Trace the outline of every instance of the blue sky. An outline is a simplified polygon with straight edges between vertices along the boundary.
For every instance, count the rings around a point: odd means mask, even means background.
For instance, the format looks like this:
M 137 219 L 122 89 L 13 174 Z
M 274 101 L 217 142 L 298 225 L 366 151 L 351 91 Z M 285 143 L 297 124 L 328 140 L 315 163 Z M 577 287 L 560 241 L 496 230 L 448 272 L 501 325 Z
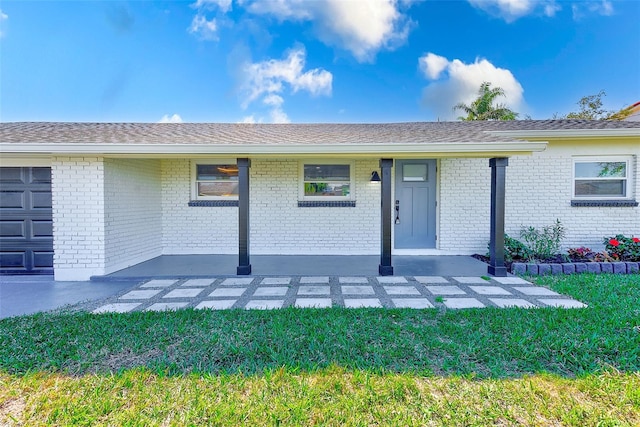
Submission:
M 507 96 L 501 100 L 523 116 L 544 120 L 577 109 L 576 102 L 583 96 L 605 91 L 605 108 L 614 111 L 640 100 L 640 1 L 486 0 L 413 1 L 405 0 L 266 0 L 116 1 L 3 1 L 0 5 L 0 121 L 253 122 L 383 122 L 453 120 L 459 115 L 451 109 L 458 102 L 471 102 L 483 80 L 503 88 Z

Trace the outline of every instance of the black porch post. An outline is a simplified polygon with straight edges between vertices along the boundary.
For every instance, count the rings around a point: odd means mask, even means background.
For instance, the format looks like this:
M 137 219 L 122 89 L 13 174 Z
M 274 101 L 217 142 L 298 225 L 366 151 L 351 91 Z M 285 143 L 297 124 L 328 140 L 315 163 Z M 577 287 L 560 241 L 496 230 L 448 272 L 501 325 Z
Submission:
M 237 268 L 237 275 L 247 275 L 251 274 L 251 269 L 249 249 L 250 245 L 249 238 L 250 221 L 249 220 L 249 176 L 250 160 L 247 158 L 237 158 L 238 172 L 238 201 L 239 257 L 239 264 Z
M 391 252 L 392 206 L 391 181 L 391 170 L 393 163 L 393 159 L 380 159 L 381 177 L 381 259 L 379 267 L 379 275 L 384 276 L 393 275 L 393 270 Z
M 506 167 L 508 164 L 508 158 L 491 158 L 489 164 L 491 168 L 491 196 L 490 231 L 490 263 L 488 267 L 488 273 L 498 277 L 503 277 L 507 276 L 507 271 L 505 265 L 504 229 L 505 221 L 505 183 Z

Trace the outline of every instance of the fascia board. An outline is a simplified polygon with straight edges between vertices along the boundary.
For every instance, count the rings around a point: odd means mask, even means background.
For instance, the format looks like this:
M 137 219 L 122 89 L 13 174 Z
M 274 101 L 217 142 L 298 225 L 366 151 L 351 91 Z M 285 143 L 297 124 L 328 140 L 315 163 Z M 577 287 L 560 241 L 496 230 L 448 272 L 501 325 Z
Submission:
M 369 144 L 286 144 L 276 145 L 228 144 L 224 145 L 214 144 L 79 144 L 57 143 L 0 143 L 0 153 L 67 154 L 101 154 L 108 155 L 113 154 L 124 155 L 129 154 L 170 155 L 183 154 L 187 155 L 196 154 L 270 155 L 327 154 L 397 154 L 446 153 L 456 154 L 511 153 L 531 153 L 545 150 L 548 142 L 542 141 L 535 142 L 521 141 L 515 142 L 489 142 L 479 143 L 475 142 L 455 143 Z

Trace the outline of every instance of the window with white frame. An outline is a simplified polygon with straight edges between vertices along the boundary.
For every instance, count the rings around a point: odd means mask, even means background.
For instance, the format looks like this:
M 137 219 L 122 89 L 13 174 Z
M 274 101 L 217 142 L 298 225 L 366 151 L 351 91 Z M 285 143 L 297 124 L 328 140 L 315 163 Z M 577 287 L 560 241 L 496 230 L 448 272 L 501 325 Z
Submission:
M 353 166 L 352 162 L 341 162 L 333 161 L 329 162 L 312 161 L 301 163 L 301 180 L 300 195 L 303 200 L 353 200 Z
M 630 191 L 631 157 L 622 157 L 602 156 L 604 157 L 578 158 L 574 158 L 573 169 L 573 197 L 577 199 L 625 199 L 631 197 Z
M 227 161 L 208 161 L 204 160 L 192 162 L 192 198 L 196 200 L 233 200 L 238 198 L 238 169 L 237 164 Z

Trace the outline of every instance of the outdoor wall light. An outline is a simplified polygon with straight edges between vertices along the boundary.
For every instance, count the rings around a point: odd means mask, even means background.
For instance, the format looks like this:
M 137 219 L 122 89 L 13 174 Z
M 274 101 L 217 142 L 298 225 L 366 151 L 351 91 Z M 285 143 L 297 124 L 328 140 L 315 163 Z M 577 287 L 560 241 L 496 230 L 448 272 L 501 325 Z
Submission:
M 377 171 L 373 171 L 371 174 L 370 182 L 380 182 L 381 180 L 381 179 Z

